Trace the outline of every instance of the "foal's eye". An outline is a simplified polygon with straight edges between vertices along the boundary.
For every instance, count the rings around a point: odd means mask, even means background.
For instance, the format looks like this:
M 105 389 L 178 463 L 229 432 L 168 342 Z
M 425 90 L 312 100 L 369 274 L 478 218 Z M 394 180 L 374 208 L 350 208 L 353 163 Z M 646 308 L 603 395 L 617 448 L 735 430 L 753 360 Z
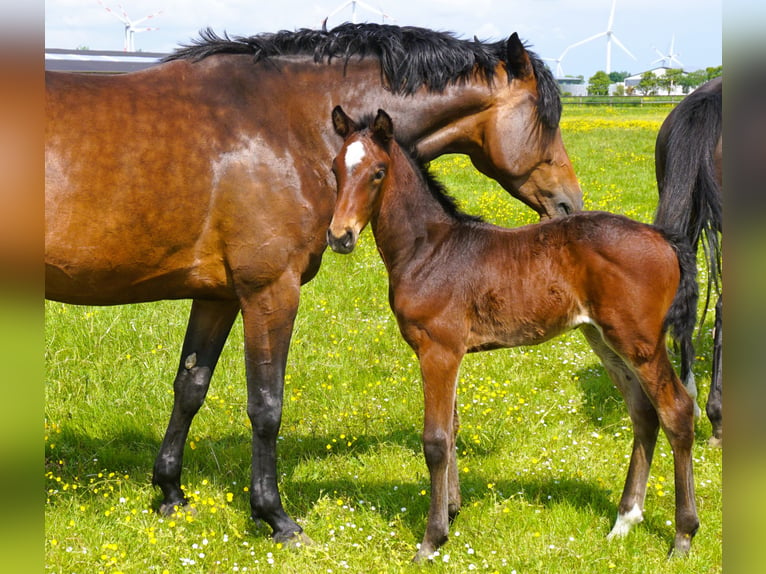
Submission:
M 382 167 L 375 172 L 374 176 L 374 180 L 377 181 L 381 181 L 385 176 L 385 171 Z

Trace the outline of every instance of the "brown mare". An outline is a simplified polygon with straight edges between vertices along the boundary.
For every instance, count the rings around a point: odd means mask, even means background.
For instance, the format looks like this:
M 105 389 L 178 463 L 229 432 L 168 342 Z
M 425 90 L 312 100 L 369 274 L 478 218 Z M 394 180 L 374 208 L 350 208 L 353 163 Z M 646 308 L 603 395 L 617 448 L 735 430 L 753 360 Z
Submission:
M 667 117 L 659 131 L 656 144 L 656 176 L 659 193 L 659 202 L 654 224 L 686 237 L 696 249 L 701 239 L 708 266 L 707 305 L 714 290 L 719 294 L 715 309 L 715 319 L 711 386 L 706 405 L 706 413 L 712 425 L 711 445 L 722 445 L 722 313 L 720 236 L 722 229 L 722 78 L 718 77 L 704 84 L 683 100 Z M 690 337 L 681 341 L 682 379 L 693 397 L 698 396 L 692 368 L 694 355 Z
M 462 357 L 469 352 L 540 343 L 578 326 L 625 399 L 633 425 L 634 441 L 631 461 L 616 522 L 608 538 L 625 535 L 632 525 L 641 521 L 649 471 L 660 425 L 667 436 L 674 452 L 676 503 L 676 533 L 672 552 L 686 554 L 699 525 L 695 504 L 691 451 L 694 435 L 693 401 L 673 369 L 667 353 L 665 335 L 670 327 L 677 336 L 694 330 L 696 303 L 695 258 L 685 241 L 676 245 L 660 229 L 616 215 L 592 211 L 515 229 L 501 229 L 460 212 L 436 182 L 393 139 L 393 121 L 382 109 L 373 120 L 357 125 L 337 106 L 332 115 L 336 132 L 346 140 L 333 164 L 338 190 L 336 208 L 326 236 L 333 251 L 349 254 L 368 221 L 389 276 L 389 300 L 402 334 L 419 358 L 425 398 L 423 448 L 431 479 L 431 496 L 426 531 L 415 560 L 429 557 L 447 540 L 449 522 L 461 505 L 455 447 L 457 427 L 456 382 Z
M 306 30 L 232 39 L 218 37 L 208 30 L 198 42 L 179 51 L 154 68 L 118 77 L 46 73 L 46 297 L 68 303 L 105 305 L 185 298 L 194 300 L 174 384 L 174 408 L 153 469 L 153 481 L 163 492 L 162 513 L 186 503 L 181 487 L 182 453 L 192 420 L 204 401 L 219 355 L 238 312 L 243 318 L 248 398 L 247 412 L 253 428 L 250 501 L 253 517 L 269 523 L 276 541 L 303 539 L 301 527 L 284 512 L 277 486 L 276 443 L 282 412 L 284 374 L 301 285 L 316 275 L 326 244 L 325 233 L 333 213 L 335 190 L 329 167 L 338 145 L 326 112 L 342 100 L 352 111 L 384 104 L 401 125 L 403 138 L 427 158 L 454 151 L 470 155 L 476 167 L 547 219 L 581 209 L 582 195 L 561 139 L 558 123 L 561 110 L 556 84 L 547 67 L 513 35 L 505 42 L 485 44 L 423 29 L 373 25 L 345 25 L 330 31 Z

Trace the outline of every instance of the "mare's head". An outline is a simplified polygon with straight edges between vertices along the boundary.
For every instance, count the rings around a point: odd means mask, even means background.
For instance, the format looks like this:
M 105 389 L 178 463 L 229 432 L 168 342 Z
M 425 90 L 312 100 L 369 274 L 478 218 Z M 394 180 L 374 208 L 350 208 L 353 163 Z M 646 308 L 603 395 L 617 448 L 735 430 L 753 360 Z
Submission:
M 333 218 L 327 232 L 328 245 L 336 252 L 346 254 L 354 249 L 360 233 L 369 222 L 379 205 L 382 186 L 390 169 L 391 157 L 389 152 L 393 139 L 393 122 L 384 110 L 380 110 L 369 128 L 362 128 L 346 115 L 340 106 L 336 106 L 332 113 L 333 126 L 337 134 L 344 138 L 344 144 L 333 161 L 332 168 L 336 178 L 338 193 Z
M 429 159 L 447 151 L 467 154 L 477 169 L 498 182 L 512 195 L 536 211 L 542 219 L 562 216 L 583 209 L 582 191 L 563 143 L 559 124 L 562 110 L 559 89 L 551 72 L 536 55 L 525 48 L 515 32 L 507 41 L 472 46 L 474 50 L 483 49 L 484 60 L 478 57 L 471 78 L 457 83 L 459 95 L 465 99 L 464 110 L 451 121 L 443 121 L 443 126 L 416 144 L 419 157 Z M 489 85 L 488 95 L 472 99 L 477 86 Z M 480 101 L 478 108 L 470 107 Z

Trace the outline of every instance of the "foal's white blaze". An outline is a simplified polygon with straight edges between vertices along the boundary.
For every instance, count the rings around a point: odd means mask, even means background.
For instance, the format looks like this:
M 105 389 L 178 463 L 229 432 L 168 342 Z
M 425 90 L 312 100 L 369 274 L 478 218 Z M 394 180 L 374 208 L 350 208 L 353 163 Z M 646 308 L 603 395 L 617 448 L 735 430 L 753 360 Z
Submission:
M 626 514 L 619 514 L 613 528 L 606 538 L 610 540 L 614 538 L 624 537 L 628 534 L 632 526 L 643 521 L 643 515 L 642 511 L 637 504 Z
M 365 152 L 364 145 L 359 141 L 355 141 L 348 146 L 346 150 L 345 160 L 347 173 L 352 173 L 356 166 L 362 161 L 365 156 Z

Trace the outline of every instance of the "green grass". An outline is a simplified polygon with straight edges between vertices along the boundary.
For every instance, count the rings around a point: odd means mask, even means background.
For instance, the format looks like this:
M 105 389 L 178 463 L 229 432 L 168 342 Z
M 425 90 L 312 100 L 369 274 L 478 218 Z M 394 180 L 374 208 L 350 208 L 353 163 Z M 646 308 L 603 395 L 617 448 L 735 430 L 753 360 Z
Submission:
M 45 513 L 46 570 L 53 572 L 394 572 L 418 570 L 409 563 L 425 528 L 428 499 L 428 475 L 421 449 L 422 398 L 417 360 L 400 336 L 388 307 L 386 275 L 368 230 L 350 257 L 327 253 L 320 275 L 304 288 L 289 360 L 279 452 L 280 487 L 287 512 L 300 522 L 315 544 L 295 551 L 270 542 L 268 528 L 249 520 L 248 498 L 250 429 L 246 414 L 241 324 L 236 324 L 222 356 L 206 402 L 194 422 L 185 454 L 184 487 L 198 512 L 164 519 L 154 512 L 160 494 L 150 486 L 151 468 L 172 406 L 172 386 L 189 305 L 180 301 L 98 309 L 46 302 Z M 451 528 L 451 536 L 429 572 L 554 572 L 720 572 L 722 568 L 722 452 L 705 446 L 711 427 L 705 418 L 698 421 L 694 454 L 698 509 L 702 525 L 687 560 L 665 559 L 673 536 L 674 502 L 672 454 L 664 436 L 659 439 L 643 521 L 624 540 L 607 542 L 627 469 L 632 434 L 622 401 L 580 334 L 574 332 L 543 345 L 470 355 L 463 361 L 459 389 L 461 425 L 458 448 L 464 507 Z M 586 208 L 611 210 L 650 222 L 656 203 L 653 164 L 654 137 L 669 108 L 564 108 L 563 136 L 584 190 Z M 466 209 L 509 227 L 534 221 L 534 214 L 472 169 L 467 159 L 453 155 L 433 162 L 433 167 Z M 701 397 L 707 397 L 711 350 L 707 337 L 700 346 L 696 368 Z

